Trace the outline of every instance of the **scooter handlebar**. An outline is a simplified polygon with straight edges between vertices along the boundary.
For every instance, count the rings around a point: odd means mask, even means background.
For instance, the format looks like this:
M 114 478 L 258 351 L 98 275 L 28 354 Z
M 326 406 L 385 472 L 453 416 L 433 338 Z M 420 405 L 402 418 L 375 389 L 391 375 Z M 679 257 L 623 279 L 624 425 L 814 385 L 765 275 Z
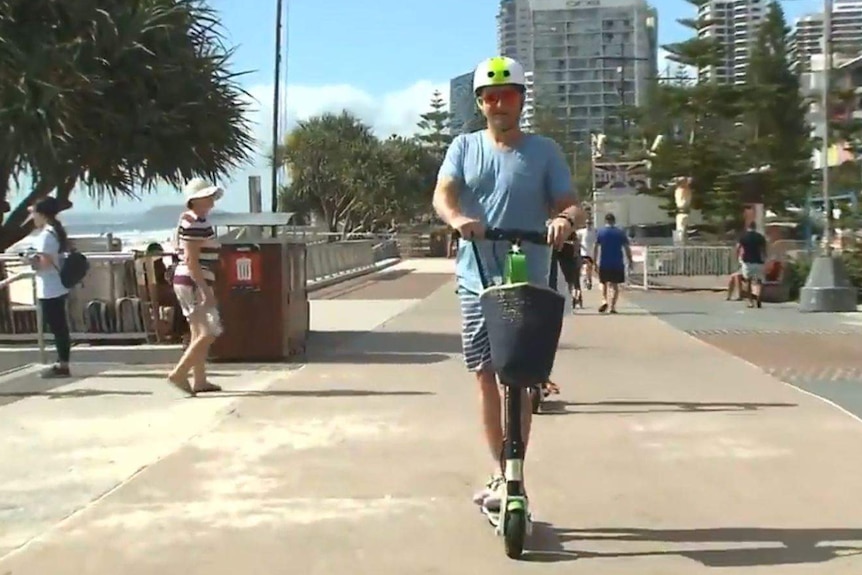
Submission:
M 484 239 L 498 241 L 521 242 L 527 242 L 542 245 L 548 245 L 547 232 L 541 231 L 495 228 L 489 228 L 485 230 Z M 455 235 L 456 239 L 461 237 L 460 232 L 456 231 Z M 474 238 L 465 238 L 469 240 Z

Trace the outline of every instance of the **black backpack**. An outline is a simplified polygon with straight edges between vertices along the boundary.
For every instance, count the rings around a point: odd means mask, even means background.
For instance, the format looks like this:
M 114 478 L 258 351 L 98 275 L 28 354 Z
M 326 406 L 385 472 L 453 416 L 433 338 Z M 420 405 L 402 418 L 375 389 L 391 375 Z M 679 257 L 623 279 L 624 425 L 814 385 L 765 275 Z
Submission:
M 67 253 L 62 265 L 59 269 L 60 280 L 64 287 L 71 288 L 80 283 L 85 277 L 89 269 L 89 263 L 86 256 L 76 250 L 72 250 Z
M 72 248 L 66 253 L 61 266 L 57 268 L 59 272 L 61 283 L 65 288 L 70 289 L 80 283 L 85 277 L 89 270 L 89 263 L 85 255 Z

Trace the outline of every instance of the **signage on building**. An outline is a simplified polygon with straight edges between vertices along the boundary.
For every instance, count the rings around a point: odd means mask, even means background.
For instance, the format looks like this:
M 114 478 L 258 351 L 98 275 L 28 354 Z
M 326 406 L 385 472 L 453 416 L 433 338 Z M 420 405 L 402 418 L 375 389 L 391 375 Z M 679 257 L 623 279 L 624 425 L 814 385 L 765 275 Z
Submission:
M 650 187 L 649 173 L 649 161 L 639 161 L 637 162 L 595 162 L 594 167 L 594 181 L 595 189 L 601 192 L 620 195 L 645 192 Z
M 568 0 L 566 4 L 566 8 L 575 8 L 598 7 L 600 4 L 600 0 Z

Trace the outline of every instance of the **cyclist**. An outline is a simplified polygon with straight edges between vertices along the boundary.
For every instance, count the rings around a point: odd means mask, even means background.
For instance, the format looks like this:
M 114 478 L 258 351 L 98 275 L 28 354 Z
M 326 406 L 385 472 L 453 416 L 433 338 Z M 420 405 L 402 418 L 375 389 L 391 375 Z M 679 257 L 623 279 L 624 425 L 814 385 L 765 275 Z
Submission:
M 476 494 L 474 501 L 490 511 L 499 510 L 502 481 L 500 456 L 502 452 L 501 393 L 491 361 L 489 341 L 477 296 L 483 288 L 474 254 L 468 243 L 474 237 L 489 280 L 502 278 L 505 257 L 509 247 L 507 243 L 482 240 L 485 227 L 531 230 L 547 230 L 549 242 L 559 249 L 571 233 L 580 215 L 570 173 L 561 149 L 553 140 L 539 135 L 523 133 L 519 126 L 526 90 L 524 69 L 517 61 L 504 57 L 494 57 L 479 64 L 475 71 L 473 85 L 477 103 L 486 120 L 486 129 L 457 136 L 450 145 L 439 172 L 433 202 L 437 215 L 461 234 L 456 262 L 456 272 L 462 319 L 462 343 L 464 359 L 468 370 L 474 373 L 480 389 L 484 432 L 496 469 L 485 489 Z M 548 286 L 551 248 L 525 243 L 522 247 L 526 257 L 530 282 Z M 524 391 L 523 429 L 525 446 L 529 437 L 531 411 Z M 555 215 L 547 224 L 549 212 Z

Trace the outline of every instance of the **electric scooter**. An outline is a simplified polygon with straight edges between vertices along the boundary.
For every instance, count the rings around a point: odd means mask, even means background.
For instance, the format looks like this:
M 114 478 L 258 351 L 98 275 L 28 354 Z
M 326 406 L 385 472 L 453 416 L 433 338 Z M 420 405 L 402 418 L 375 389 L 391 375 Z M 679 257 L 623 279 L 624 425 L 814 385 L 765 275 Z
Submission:
M 512 230 L 490 229 L 485 232 L 485 239 L 510 241 L 512 246 L 506 257 L 502 286 L 489 286 L 475 242 L 473 247 L 485 291 L 480 296 L 491 346 L 492 362 L 504 391 L 504 441 L 502 458 L 505 486 L 498 513 L 484 510 L 496 533 L 504 538 L 505 551 L 508 557 L 518 559 L 523 553 L 526 539 L 532 528 L 528 502 L 524 488 L 523 466 L 525 453 L 521 424 L 522 400 L 530 389 L 536 390 L 532 397 L 543 395 L 541 386 L 550 376 L 562 327 L 565 302 L 564 296 L 549 288 L 528 283 L 527 260 L 520 248 L 521 242 L 547 245 L 547 233 Z

